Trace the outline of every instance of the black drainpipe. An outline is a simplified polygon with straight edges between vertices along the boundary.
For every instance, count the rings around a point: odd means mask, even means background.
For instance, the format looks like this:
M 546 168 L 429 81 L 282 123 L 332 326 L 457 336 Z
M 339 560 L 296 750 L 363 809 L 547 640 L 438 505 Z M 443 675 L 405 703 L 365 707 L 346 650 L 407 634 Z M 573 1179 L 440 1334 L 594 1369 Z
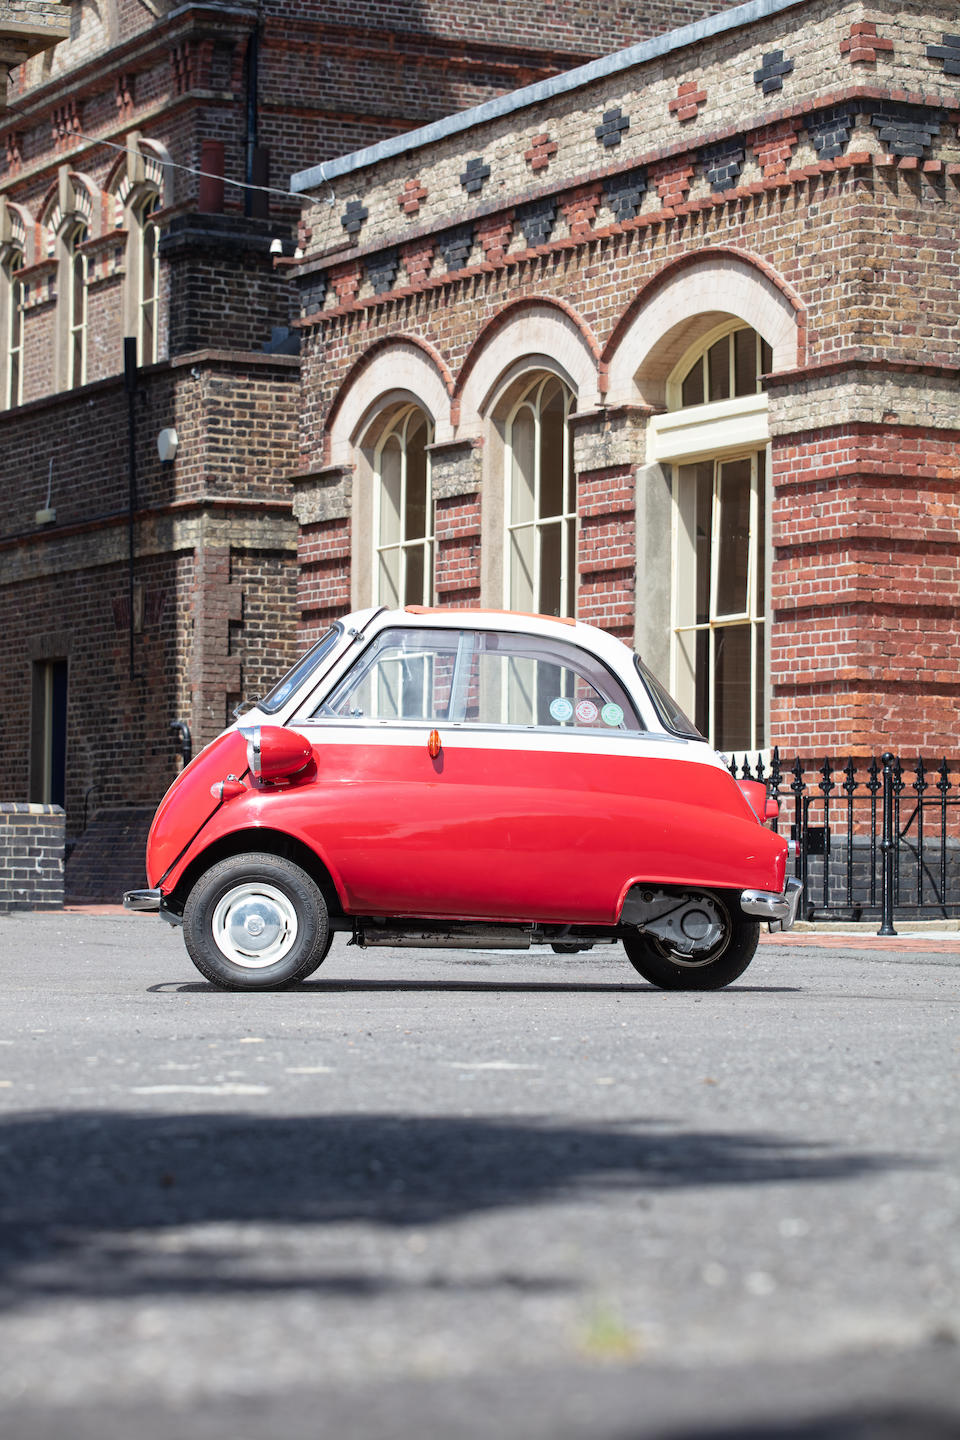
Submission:
M 255 154 L 258 144 L 258 108 L 259 26 L 251 32 L 248 42 L 246 57 L 246 182 L 249 187 L 255 183 Z M 245 192 L 245 216 L 249 218 L 254 214 L 254 191 L 248 188 Z

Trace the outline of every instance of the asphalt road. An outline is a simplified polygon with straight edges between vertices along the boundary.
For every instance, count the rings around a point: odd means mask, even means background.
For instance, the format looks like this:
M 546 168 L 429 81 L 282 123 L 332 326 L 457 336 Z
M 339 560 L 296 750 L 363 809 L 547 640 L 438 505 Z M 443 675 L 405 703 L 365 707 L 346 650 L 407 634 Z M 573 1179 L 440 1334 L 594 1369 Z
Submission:
M 359 1440 L 609 1437 L 939 1440 L 960 1435 L 960 1027 L 957 1008 L 960 946 L 770 941 L 738 985 L 710 996 L 665 994 L 639 982 L 617 946 L 579 956 L 361 951 L 338 940 L 318 975 L 293 993 L 239 997 L 210 989 L 191 968 L 179 935 L 151 916 L 0 915 L 0 1432 L 5 1440 L 292 1440 L 304 1436 Z

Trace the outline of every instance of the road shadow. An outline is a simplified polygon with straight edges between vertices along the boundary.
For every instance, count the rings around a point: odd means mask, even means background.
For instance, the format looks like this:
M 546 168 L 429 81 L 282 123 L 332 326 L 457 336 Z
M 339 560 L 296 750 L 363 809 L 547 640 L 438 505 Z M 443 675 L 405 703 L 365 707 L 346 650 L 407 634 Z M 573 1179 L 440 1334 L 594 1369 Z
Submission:
M 667 1130 L 650 1120 L 577 1126 L 511 1118 L 344 1114 L 285 1117 L 216 1113 L 168 1114 L 105 1111 L 17 1116 L 0 1123 L 0 1299 L 8 1305 L 38 1294 L 128 1294 L 152 1290 L 191 1292 L 235 1288 L 237 1271 L 218 1241 L 197 1234 L 166 1248 L 161 1236 L 175 1228 L 244 1224 L 315 1227 L 353 1222 L 418 1229 L 483 1212 L 584 1198 L 627 1196 L 638 1204 L 652 1193 L 706 1186 L 738 1186 L 847 1180 L 916 1162 L 895 1154 L 859 1154 L 770 1134 Z M 305 1276 L 298 1268 L 294 1277 L 259 1272 L 252 1289 L 310 1285 L 372 1294 L 370 1275 Z

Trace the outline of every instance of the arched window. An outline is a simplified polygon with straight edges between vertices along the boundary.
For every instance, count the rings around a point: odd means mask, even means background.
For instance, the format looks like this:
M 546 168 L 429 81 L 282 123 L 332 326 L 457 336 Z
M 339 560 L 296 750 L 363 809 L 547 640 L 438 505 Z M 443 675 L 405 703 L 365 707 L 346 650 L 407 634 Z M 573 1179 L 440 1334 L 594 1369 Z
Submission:
M 765 658 L 767 531 L 766 413 L 760 376 L 771 367 L 770 349 L 760 335 L 748 326 L 727 324 L 722 333 L 703 337 L 697 354 L 684 356 L 667 385 L 672 410 L 706 407 L 684 432 L 682 414 L 670 417 L 677 454 L 672 466 L 675 542 L 673 576 L 673 688 L 678 700 L 716 747 L 726 752 L 753 751 L 765 748 L 767 695 Z M 683 455 L 684 448 L 695 452 L 699 444 L 706 453 Z
M 714 403 L 758 393 L 762 388 L 761 376 L 772 368 L 772 349 L 758 333 L 749 327 L 740 326 L 729 330 L 703 349 L 692 362 L 681 362 L 681 369 L 686 366 L 679 384 L 679 402 L 670 408 L 686 408 L 706 403 Z
M 160 227 L 151 217 L 159 207 L 159 197 L 155 192 L 143 202 L 137 212 L 139 248 L 138 287 L 138 356 L 140 365 L 152 364 L 158 360 L 159 320 L 159 259 Z
M 25 285 L 19 274 L 25 260 L 21 251 L 13 251 L 5 269 L 3 280 L 6 293 L 6 380 L 4 402 L 7 407 L 21 405 L 23 396 L 23 347 L 25 295 Z
M 506 560 L 505 573 L 506 605 L 510 609 L 573 617 L 576 603 L 575 571 L 576 505 L 572 449 L 568 421 L 574 407 L 573 395 L 557 376 L 541 374 L 528 385 L 511 411 L 506 425 Z
M 87 343 L 87 260 L 80 247 L 87 236 L 86 226 L 76 225 L 65 234 L 61 269 L 63 290 L 61 296 L 67 329 L 67 346 L 66 389 L 82 386 L 86 381 Z
M 376 447 L 374 467 L 375 485 L 374 522 L 375 544 L 375 584 L 374 603 L 395 607 L 410 604 L 431 604 L 433 600 L 434 570 L 434 522 L 429 445 L 433 438 L 433 428 L 425 412 L 411 404 L 398 411 Z

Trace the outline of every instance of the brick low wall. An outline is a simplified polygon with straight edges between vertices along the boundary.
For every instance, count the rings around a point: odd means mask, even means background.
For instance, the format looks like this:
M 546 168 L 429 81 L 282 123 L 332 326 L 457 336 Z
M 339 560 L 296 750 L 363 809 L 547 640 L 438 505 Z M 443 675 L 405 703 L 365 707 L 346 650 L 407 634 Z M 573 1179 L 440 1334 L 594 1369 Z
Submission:
M 0 802 L 0 911 L 23 909 L 57 909 L 62 907 L 64 896 L 64 866 L 65 812 L 58 806 L 9 802 Z

